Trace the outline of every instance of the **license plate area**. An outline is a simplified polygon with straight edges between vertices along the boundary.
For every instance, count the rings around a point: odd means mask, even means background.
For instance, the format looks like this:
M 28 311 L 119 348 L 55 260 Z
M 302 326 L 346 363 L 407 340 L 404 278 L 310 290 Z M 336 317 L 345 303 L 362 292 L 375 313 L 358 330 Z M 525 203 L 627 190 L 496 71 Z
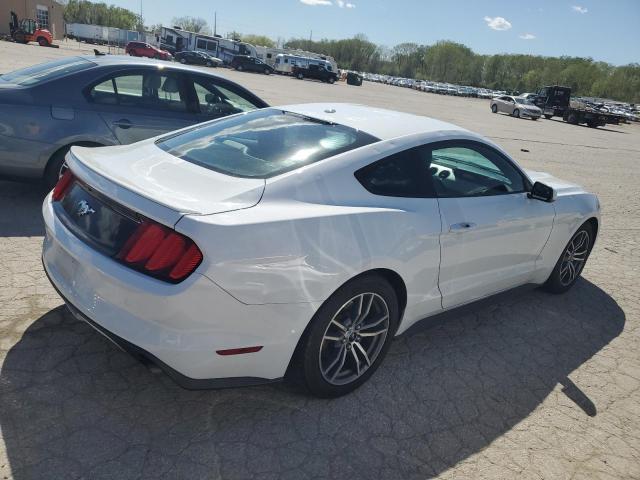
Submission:
M 115 257 L 126 241 L 132 234 L 142 220 L 140 216 L 122 206 L 115 204 L 98 192 L 76 180 L 61 202 L 55 202 L 54 208 L 62 223 L 79 238 L 89 244 L 102 253 L 111 257 Z

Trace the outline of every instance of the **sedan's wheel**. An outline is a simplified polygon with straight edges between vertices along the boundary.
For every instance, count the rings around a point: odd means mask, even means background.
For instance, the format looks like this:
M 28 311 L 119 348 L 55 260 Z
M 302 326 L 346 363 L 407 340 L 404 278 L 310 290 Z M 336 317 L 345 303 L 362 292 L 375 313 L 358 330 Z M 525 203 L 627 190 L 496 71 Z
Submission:
M 519 109 L 515 109 L 513 112 L 513 116 L 517 118 L 520 118 L 520 113 Z
M 243 69 L 242 65 L 238 65 L 236 68 L 237 71 L 242 71 Z
M 494 104 L 491 106 L 491 110 L 493 113 L 497 113 L 498 109 L 496 104 Z
M 584 268 L 593 244 L 593 229 L 589 223 L 584 223 L 578 230 L 571 239 L 565 248 L 552 273 L 544 285 L 545 290 L 554 293 L 564 293 L 574 284 Z
M 315 315 L 302 350 L 302 365 L 306 384 L 311 393 L 323 397 L 335 397 L 351 392 L 367 380 L 375 371 L 385 356 L 397 327 L 398 317 L 398 305 L 396 295 L 392 287 L 382 278 L 376 275 L 368 275 L 359 278 L 342 287 L 324 303 Z
M 186 59 L 184 58 L 180 58 L 180 63 L 185 64 L 186 64 Z

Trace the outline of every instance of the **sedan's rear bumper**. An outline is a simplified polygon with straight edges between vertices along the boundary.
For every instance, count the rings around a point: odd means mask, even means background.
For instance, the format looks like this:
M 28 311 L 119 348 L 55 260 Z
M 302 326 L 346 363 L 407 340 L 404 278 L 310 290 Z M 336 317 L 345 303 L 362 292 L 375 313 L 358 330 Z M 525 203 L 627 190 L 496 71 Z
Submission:
M 206 277 L 196 272 L 179 284 L 168 284 L 128 268 L 94 250 L 71 233 L 56 216 L 48 196 L 44 203 L 45 237 L 43 248 L 43 265 L 50 280 L 76 316 L 88 322 L 124 349 L 158 365 L 180 384 L 188 388 L 208 388 L 253 384 L 277 380 L 283 377 L 301 334 L 317 307 L 309 303 L 252 305 L 241 303 Z M 236 355 L 219 355 L 216 351 L 261 345 L 259 352 Z

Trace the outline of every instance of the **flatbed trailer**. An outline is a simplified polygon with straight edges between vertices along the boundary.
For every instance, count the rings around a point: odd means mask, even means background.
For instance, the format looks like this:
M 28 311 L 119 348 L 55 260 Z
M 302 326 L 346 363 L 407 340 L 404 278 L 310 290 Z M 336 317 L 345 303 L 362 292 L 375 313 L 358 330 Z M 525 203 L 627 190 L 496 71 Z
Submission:
M 538 90 L 534 102 L 542 111 L 545 118 L 549 119 L 555 116 L 562 117 L 565 122 L 572 124 L 585 124 L 590 127 L 595 128 L 609 124 L 619 124 L 621 117 L 617 115 L 599 111 L 578 100 L 571 100 L 571 88 L 555 85 L 553 86 L 545 86 Z

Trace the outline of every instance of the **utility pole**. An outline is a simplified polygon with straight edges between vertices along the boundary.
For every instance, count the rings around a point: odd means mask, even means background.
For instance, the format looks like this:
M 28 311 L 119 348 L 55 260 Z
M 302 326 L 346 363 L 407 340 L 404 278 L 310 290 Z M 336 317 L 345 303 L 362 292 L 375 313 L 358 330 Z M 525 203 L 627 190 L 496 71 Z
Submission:
M 309 40 L 311 43 L 312 39 L 312 35 L 313 31 L 311 29 L 310 34 Z
M 216 36 L 217 32 L 217 11 L 215 11 L 214 14 L 214 36 Z

